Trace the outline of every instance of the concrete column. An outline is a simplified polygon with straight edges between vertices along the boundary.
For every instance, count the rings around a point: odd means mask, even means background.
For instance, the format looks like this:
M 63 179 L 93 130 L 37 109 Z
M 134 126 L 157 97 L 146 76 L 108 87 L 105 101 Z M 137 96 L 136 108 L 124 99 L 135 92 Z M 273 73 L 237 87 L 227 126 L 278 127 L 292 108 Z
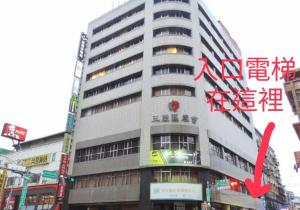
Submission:
M 140 198 L 139 209 L 144 210 L 152 210 L 152 203 L 150 199 L 150 185 L 152 178 L 152 173 L 150 168 L 146 169 L 142 169 L 141 172 L 140 189 Z

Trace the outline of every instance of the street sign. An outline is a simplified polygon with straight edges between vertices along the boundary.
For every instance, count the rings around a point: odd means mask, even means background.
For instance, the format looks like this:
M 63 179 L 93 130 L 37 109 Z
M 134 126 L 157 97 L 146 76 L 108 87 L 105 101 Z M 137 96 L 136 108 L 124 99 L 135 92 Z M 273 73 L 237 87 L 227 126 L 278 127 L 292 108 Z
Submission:
M 47 178 L 53 179 L 57 179 L 58 177 L 58 175 L 56 171 L 53 171 L 43 170 L 42 177 Z
M 28 183 L 30 180 L 30 176 L 26 175 L 24 175 L 24 182 L 21 194 L 19 205 L 19 209 L 23 209 L 23 208 L 25 204 L 27 192 L 28 187 Z
M 220 180 L 216 180 L 215 183 L 218 190 L 221 190 L 230 189 L 229 182 L 227 179 L 224 179 Z

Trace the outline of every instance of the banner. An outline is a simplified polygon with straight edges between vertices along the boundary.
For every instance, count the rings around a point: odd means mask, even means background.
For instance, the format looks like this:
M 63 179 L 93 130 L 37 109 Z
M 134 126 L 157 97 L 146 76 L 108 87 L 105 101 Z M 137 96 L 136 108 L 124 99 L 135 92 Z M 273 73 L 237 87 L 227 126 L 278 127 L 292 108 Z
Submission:
M 59 171 L 59 176 L 67 176 L 68 164 L 68 155 L 66 154 L 62 154 L 61 157 L 61 161 Z
M 64 140 L 62 152 L 68 154 L 70 151 L 71 146 L 72 142 L 72 135 L 68 133 L 65 133 L 64 136 Z
M 201 184 L 197 184 L 177 183 L 151 183 L 150 188 L 150 200 L 188 200 L 201 201 L 202 199 L 202 186 Z
M 183 164 L 196 165 L 200 164 L 200 152 L 196 151 L 197 152 L 193 152 L 185 150 L 154 150 L 150 151 L 150 163 L 153 165 L 159 165 L 178 164 Z
M 34 166 L 43 165 L 49 164 L 49 154 L 43 154 L 45 155 L 41 155 L 28 158 L 21 160 L 21 165 L 25 166 L 26 167 L 30 167 Z

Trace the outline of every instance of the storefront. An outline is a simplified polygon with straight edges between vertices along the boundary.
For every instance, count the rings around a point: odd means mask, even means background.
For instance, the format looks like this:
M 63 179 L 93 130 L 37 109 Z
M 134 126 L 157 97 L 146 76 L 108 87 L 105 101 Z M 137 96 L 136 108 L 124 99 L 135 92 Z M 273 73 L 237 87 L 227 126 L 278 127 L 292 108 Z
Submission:
M 24 210 L 57 210 L 57 208 L 55 204 L 56 200 L 57 184 L 51 184 L 47 185 L 29 186 L 28 189 L 26 197 L 25 205 L 23 209 Z M 20 197 L 22 189 L 23 188 L 16 188 L 12 189 L 12 192 L 10 188 L 6 189 L 5 190 L 5 198 L 3 203 L 2 204 L 2 208 L 4 208 L 8 199 L 10 193 L 12 193 L 10 201 L 9 209 L 12 210 L 17 210 L 20 202 Z
M 202 200 L 203 200 L 202 191 L 202 184 L 180 183 L 150 183 L 150 199 L 152 202 L 155 210 L 198 210 Z

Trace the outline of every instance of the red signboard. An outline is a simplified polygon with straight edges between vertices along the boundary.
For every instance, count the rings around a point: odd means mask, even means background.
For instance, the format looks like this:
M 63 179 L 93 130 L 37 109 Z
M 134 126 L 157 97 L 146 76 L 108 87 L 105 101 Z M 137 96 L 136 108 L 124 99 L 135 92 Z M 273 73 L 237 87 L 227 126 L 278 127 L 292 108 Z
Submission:
M 297 167 L 300 168 L 300 151 L 294 153 Z
M 2 132 L 2 136 L 6 137 L 20 141 L 25 141 L 27 132 L 27 129 L 23 128 L 7 123 L 5 123 Z
M 57 197 L 60 198 L 61 201 L 64 197 L 65 193 L 65 185 L 63 184 L 59 184 L 57 192 Z
M 67 176 L 68 164 L 68 155 L 66 154 L 62 154 L 61 159 L 59 172 L 59 176 Z

